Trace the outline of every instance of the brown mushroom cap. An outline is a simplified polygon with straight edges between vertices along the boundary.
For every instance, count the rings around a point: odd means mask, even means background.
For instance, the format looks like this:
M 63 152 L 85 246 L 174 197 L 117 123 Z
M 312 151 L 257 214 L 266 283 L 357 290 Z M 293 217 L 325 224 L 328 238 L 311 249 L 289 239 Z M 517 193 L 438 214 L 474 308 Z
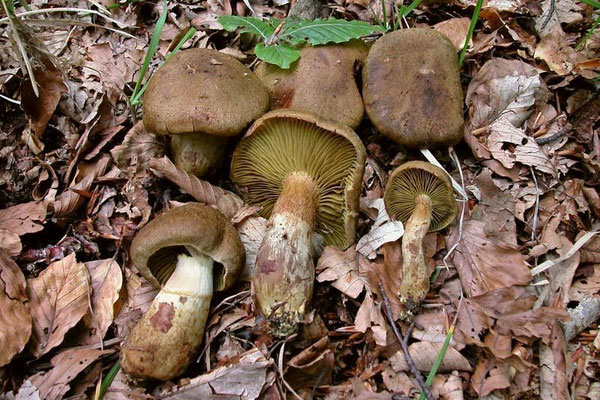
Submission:
M 185 252 L 184 247 L 188 247 L 211 258 L 216 262 L 213 270 L 214 282 L 213 287 L 215 291 L 224 290 L 230 287 L 235 281 L 243 269 L 245 260 L 245 250 L 236 230 L 220 212 L 209 206 L 196 203 L 182 206 L 160 215 L 150 222 L 137 234 L 132 243 L 130 252 L 133 263 L 141 274 L 156 287 L 162 286 L 169 278 L 176 266 L 178 254 Z
M 357 127 L 363 118 L 364 110 L 363 102 L 355 78 L 355 67 L 357 63 L 362 64 L 368 52 L 368 48 L 362 40 L 356 40 L 348 43 L 319 46 L 308 46 L 301 49 L 301 58 L 289 69 L 282 69 L 275 65 L 264 63 L 259 64 L 255 71 L 257 76 L 261 79 L 268 89 L 271 96 L 271 109 L 287 108 L 311 112 L 320 117 L 330 119 L 353 128 Z
M 316 220 L 316 231 L 323 235 L 327 244 L 345 248 L 354 242 L 359 203 L 359 197 L 366 155 L 364 146 L 354 131 L 348 127 L 329 120 L 323 120 L 310 113 L 283 109 L 270 112 L 255 122 L 238 145 L 234 153 L 231 166 L 231 178 L 238 186 L 244 200 L 251 204 L 262 206 L 262 216 L 269 217 L 282 189 L 285 178 L 290 174 L 296 172 L 303 173 L 313 178 L 317 185 L 318 201 Z
M 432 29 L 422 28 L 412 28 L 385 34 L 372 46 L 363 69 L 363 97 L 366 111 L 374 126 L 383 134 L 393 140 L 408 147 L 421 148 L 456 144 L 463 137 L 463 95 L 460 80 L 456 50 L 450 40 L 444 35 Z
M 388 214 L 394 219 L 406 224 L 415 209 L 417 196 L 425 194 L 430 198 L 432 203 L 432 213 L 429 231 L 437 231 L 449 225 L 454 219 L 457 213 L 456 204 L 450 179 L 442 169 L 429 163 L 421 161 L 410 161 L 395 169 L 389 177 L 384 196 L 384 201 Z
M 268 92 L 260 80 L 247 67 L 228 55 L 209 49 L 200 49 L 196 48 L 178 52 L 153 75 L 144 97 L 144 112 L 143 121 L 147 130 L 156 134 L 166 134 L 170 135 L 197 132 L 225 136 L 233 136 L 238 134 L 251 122 L 267 111 L 269 102 Z

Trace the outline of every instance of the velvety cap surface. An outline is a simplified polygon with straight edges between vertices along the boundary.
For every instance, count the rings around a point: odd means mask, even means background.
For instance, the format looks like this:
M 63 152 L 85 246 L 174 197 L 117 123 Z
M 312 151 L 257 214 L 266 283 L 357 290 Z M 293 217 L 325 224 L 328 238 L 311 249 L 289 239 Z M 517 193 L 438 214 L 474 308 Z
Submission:
M 432 200 L 432 217 L 429 231 L 437 231 L 447 226 L 454 220 L 457 210 L 451 182 L 445 171 L 429 163 L 420 161 L 410 161 L 395 169 L 389 177 L 384 196 L 384 201 L 388 214 L 394 219 L 406 223 L 415 209 L 416 199 L 419 195 L 426 195 Z
M 143 122 L 148 131 L 158 134 L 176 134 L 198 132 L 226 136 L 233 136 L 238 134 L 250 123 L 268 110 L 269 96 L 266 88 L 253 72 L 234 58 L 210 49 L 200 49 L 196 48 L 178 52 L 153 75 L 144 97 L 144 111 Z
M 214 290 L 224 290 L 233 284 L 243 269 L 245 261 L 245 250 L 236 230 L 220 212 L 209 206 L 197 203 L 191 203 L 168 211 L 160 215 L 151 221 L 140 230 L 132 242 L 130 253 L 133 262 L 139 272 L 155 286 L 161 286 L 167 281 L 175 268 L 178 254 L 185 253 L 187 247 L 210 257 L 216 262 L 213 272 L 214 280 Z
M 455 144 L 460 141 L 463 135 L 463 97 L 459 73 L 456 49 L 446 36 L 432 29 L 422 28 L 411 28 L 384 34 L 371 48 L 363 69 L 363 98 L 367 114 L 375 127 L 383 134 L 393 140 L 408 147 L 421 148 Z
M 255 122 L 238 145 L 232 159 L 231 176 L 246 202 L 263 207 L 262 213 L 266 217 L 270 216 L 274 205 L 282 189 L 285 177 L 292 172 L 302 172 L 313 178 L 318 188 L 318 207 L 316 219 L 316 230 L 324 236 L 326 244 L 345 248 L 354 242 L 361 184 L 364 172 L 365 150 L 360 140 L 353 130 L 344 125 L 321 119 L 310 113 L 291 110 L 276 110 L 267 114 Z

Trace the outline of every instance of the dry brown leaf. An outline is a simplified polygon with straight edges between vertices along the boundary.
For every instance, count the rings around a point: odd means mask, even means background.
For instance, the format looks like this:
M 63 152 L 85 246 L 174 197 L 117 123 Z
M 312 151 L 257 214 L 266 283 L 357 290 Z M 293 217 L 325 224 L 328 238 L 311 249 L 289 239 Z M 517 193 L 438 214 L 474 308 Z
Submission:
M 414 343 L 409 346 L 409 352 L 417 368 L 421 371 L 430 371 L 444 343 L 437 343 L 421 341 Z M 450 345 L 447 349 L 441 364 L 438 370 L 439 373 L 450 372 L 455 370 L 460 371 L 472 371 L 472 368 L 467 359 Z M 402 350 L 401 350 L 392 355 L 390 359 L 392 367 L 396 372 L 401 371 L 410 371 Z
M 318 261 L 316 268 L 318 282 L 333 281 L 331 285 L 353 299 L 356 299 L 362 292 L 367 282 L 366 277 L 360 275 L 361 271 L 366 271 L 369 267 L 369 262 L 361 255 L 357 253 L 354 245 L 344 251 L 332 246 L 327 246 Z
M 157 399 L 153 396 L 145 394 L 144 388 L 137 386 L 133 386 L 129 384 L 129 379 L 123 371 L 119 370 L 112 383 L 107 390 L 104 397 L 104 400 L 142 400 L 147 399 L 152 400 Z
M 67 331 L 78 323 L 87 311 L 90 287 L 88 272 L 84 264 L 76 261 L 75 252 L 62 259 L 51 264 L 36 278 L 29 279 L 27 283 L 27 294 L 30 301 L 31 312 L 33 319 L 33 329 L 29 347 L 32 353 L 37 357 L 41 356 L 61 343 Z
M 535 51 L 534 58 L 544 60 L 549 68 L 557 74 L 560 75 L 565 75 L 570 73 L 574 68 L 576 61 L 576 54 L 574 49 L 570 47 L 565 34 L 562 29 L 558 28 L 553 30 L 550 34 L 544 36 L 538 45 Z
M 589 298 L 596 294 L 600 293 L 600 264 L 594 264 L 591 268 L 591 273 L 586 274 L 585 276 L 574 281 L 570 288 L 569 297 L 571 301 L 580 301 L 586 298 Z
M 577 4 L 576 0 L 562 0 L 558 1 L 552 0 L 544 0 L 541 5 L 542 7 L 542 13 L 535 18 L 535 27 L 537 31 L 542 38 L 557 29 L 561 29 L 561 23 L 570 24 L 582 20 L 583 16 L 579 12 L 582 8 Z
M 233 193 L 222 189 L 198 178 L 178 168 L 168 158 L 164 157 L 163 158 L 150 160 L 150 169 L 156 174 L 169 180 L 200 202 L 214 206 L 229 219 L 233 218 L 237 212 L 244 204 L 243 200 Z
M 509 364 L 495 358 L 489 359 L 485 357 L 481 357 L 478 361 L 477 365 L 471 379 L 471 386 L 479 396 L 484 397 L 489 395 L 492 391 L 504 389 L 510 387 L 510 371 Z
M 114 304 L 118 299 L 122 284 L 122 276 L 121 269 L 117 262 L 112 259 L 107 259 L 103 260 L 98 260 L 85 263 L 91 278 L 92 295 L 91 300 L 91 308 L 83 319 L 86 331 L 88 335 L 82 343 L 82 345 L 99 343 L 104 337 L 108 329 L 113 322 L 114 312 Z
M 438 31 L 446 35 L 450 40 L 459 52 L 464 46 L 466 40 L 470 22 L 469 18 L 464 17 L 462 18 L 453 18 L 446 20 L 434 25 L 433 28 Z M 472 46 L 472 40 L 469 44 L 469 46 Z
M 540 357 L 540 397 L 546 399 L 567 400 L 571 399 L 569 392 L 570 381 L 568 367 L 571 360 L 567 352 L 567 344 L 560 324 L 555 323 L 552 330 L 552 339 L 550 347 L 544 344 L 540 345 L 539 359 Z
M 360 238 L 356 246 L 356 250 L 361 254 L 369 259 L 373 259 L 377 256 L 377 252 L 383 244 L 396 241 L 404 235 L 404 228 L 402 222 L 398 221 L 392 221 L 388 215 L 382 198 L 368 200 L 367 204 L 370 208 L 374 208 L 378 210 L 378 215 L 369 232 Z
M 284 376 L 287 382 L 296 390 L 330 384 L 334 367 L 335 356 L 330 347 L 329 337 L 325 336 L 292 358 L 287 364 L 287 368 Z
M 26 296 L 25 292 L 26 282 L 23 274 L 16 263 L 2 250 L 0 250 L 0 360 L 0 367 L 7 364 L 11 361 L 12 357 L 22 351 L 29 339 L 31 333 L 32 323 Z
M 404 394 L 405 396 L 409 395 L 411 390 L 414 386 L 407 374 L 401 372 L 397 372 L 392 369 L 391 366 L 386 366 L 385 370 L 382 372 L 382 376 L 385 387 L 391 392 Z
M 438 392 L 441 399 L 446 400 L 464 400 L 463 385 L 462 380 L 460 376 L 455 372 L 447 376 L 441 375 L 436 375 L 432 383 L 432 390 Z
M 591 239 L 580 249 L 581 259 L 581 263 L 600 263 L 600 236 L 598 235 Z
M 266 229 L 267 221 L 265 218 L 259 217 L 252 217 L 244 219 L 240 224 L 235 225 L 246 252 L 246 262 L 240 278 L 242 280 L 250 281 L 253 275 L 253 270 L 256 260 L 258 250 L 263 240 Z
M 52 206 L 55 217 L 66 217 L 79 209 L 85 201 L 85 197 L 76 192 L 88 192 L 95 179 L 104 174 L 108 166 L 111 161 L 111 157 L 107 154 L 102 154 L 100 158 L 95 162 L 82 162 L 78 163 L 76 174 L 68 189 L 58 196 Z
M 29 382 L 37 388 L 41 399 L 47 400 L 62 399 L 70 388 L 69 383 L 76 378 L 79 373 L 103 355 L 112 353 L 115 350 L 98 350 L 86 348 L 73 348 L 60 353 L 52 358 L 51 362 L 53 367 L 50 371 L 35 374 L 29 378 Z
M 164 399 L 196 399 L 217 400 L 225 398 L 242 398 L 250 400 L 258 398 L 262 391 L 267 379 L 267 370 L 272 366 L 272 361 L 266 359 L 259 349 L 255 348 L 232 360 L 225 365 L 215 369 L 210 372 L 193 379 L 183 386 L 161 389 L 159 396 Z
M 580 256 L 578 251 L 574 255 L 562 261 L 555 264 L 546 271 L 546 273 L 550 279 L 550 297 L 546 299 L 546 304 L 562 304 L 565 308 L 570 301 L 569 294 L 570 288 L 576 271 L 580 263 Z M 574 246 L 565 236 L 560 236 L 561 245 L 557 250 L 558 255 L 562 258 L 566 256 L 568 251 Z
M 0 210 L 0 228 L 8 231 L 20 236 L 25 234 L 37 232 L 43 230 L 43 224 L 46 218 L 47 208 L 47 202 L 33 202 L 25 203 Z
M 121 144 L 114 147 L 111 151 L 111 153 L 116 163 L 121 169 L 126 170 L 131 167 L 136 174 L 141 174 L 146 171 L 152 158 L 162 158 L 165 154 L 165 146 L 161 138 L 146 131 L 142 121 L 138 121 L 126 134 Z
M 364 299 L 356 315 L 355 322 L 354 320 L 355 329 L 360 332 L 365 332 L 374 325 L 382 327 L 386 327 L 386 320 L 380 307 L 375 304 L 371 292 L 367 291 Z M 376 343 L 382 346 L 386 346 L 388 344 L 386 335 L 382 337 L 376 335 Z
M 542 172 L 556 176 L 556 170 L 546 154 L 533 138 L 528 137 L 523 130 L 512 125 L 506 117 L 502 116 L 493 122 L 488 128 L 489 134 L 487 138 L 486 146 L 490 150 L 492 157 L 500 162 L 505 168 L 512 168 L 515 162 L 519 162 L 524 165 L 533 167 Z M 511 151 L 505 148 L 507 144 L 512 144 L 515 149 Z
M 6 251 L 8 255 L 14 257 L 18 256 L 22 250 L 22 244 L 20 238 L 17 234 L 11 232 L 5 229 L 0 229 L 0 250 Z
M 486 238 L 484 222 L 471 220 L 463 223 L 463 236 L 451 257 L 453 263 L 457 268 L 465 293 L 470 297 L 476 296 L 498 288 L 530 284 L 531 274 L 522 254 L 514 247 L 498 241 L 492 241 Z M 447 247 L 451 248 L 458 239 L 458 229 L 454 226 L 447 241 Z
M 27 378 L 23 383 L 19 389 L 14 399 L 17 400 L 41 400 L 39 391 L 36 386 L 34 386 Z
M 145 279 L 126 268 L 125 275 L 126 285 L 121 292 L 122 300 L 125 304 L 121 308 L 114 322 L 117 328 L 118 337 L 122 338 L 126 337 L 130 329 L 148 309 L 153 300 L 158 292 L 158 289 L 154 287 Z

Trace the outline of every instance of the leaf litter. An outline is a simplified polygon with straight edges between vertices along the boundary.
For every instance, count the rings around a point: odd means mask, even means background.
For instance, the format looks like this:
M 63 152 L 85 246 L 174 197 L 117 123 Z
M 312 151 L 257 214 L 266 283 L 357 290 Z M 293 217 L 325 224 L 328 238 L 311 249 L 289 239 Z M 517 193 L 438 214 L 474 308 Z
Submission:
M 45 12 L 17 19 L 19 39 L 25 43 L 33 76 L 8 41 L 0 42 L 0 138 L 0 344 L 0 398 L 89 398 L 118 358 L 119 345 L 158 292 L 138 274 L 127 253 L 135 233 L 158 213 L 192 200 L 212 205 L 228 217 L 239 231 L 248 255 L 243 279 L 231 291 L 214 297 L 203 353 L 179 381 L 143 386 L 119 372 L 104 399 L 147 398 L 340 398 L 389 399 L 420 394 L 382 306 L 384 293 L 396 318 L 404 311 L 396 296 L 400 282 L 402 224 L 388 218 L 381 198 L 388 174 L 399 164 L 421 156 L 387 141 L 366 122 L 356 129 L 369 151 L 356 244 L 343 251 L 330 246 L 317 252 L 313 321 L 297 337 L 282 343 L 261 330 L 261 322 L 252 305 L 248 282 L 267 223 L 256 208 L 243 203 L 225 171 L 203 181 L 184 172 L 168 161 L 168 141 L 146 132 L 128 103 L 163 3 L 126 1 L 114 8 L 109 1 L 76 6 L 93 8 L 86 14 L 51 9 L 73 6 L 72 2 L 35 2 L 28 7 Z M 590 1 L 486 1 L 461 70 L 466 112 L 464 142 L 456 146 L 468 195 L 463 222 L 425 237 L 426 266 L 432 274 L 430 292 L 411 324 L 399 320 L 415 364 L 423 371 L 430 370 L 456 314 L 457 322 L 447 353 L 431 385 L 434 395 L 446 399 L 518 397 L 597 398 L 600 298 L 599 180 L 598 95 L 600 36 L 592 26 L 597 17 Z M 183 47 L 212 47 L 251 64 L 253 42 L 225 31 L 216 20 L 219 15 L 250 15 L 245 2 L 171 2 L 166 3 L 169 15 L 149 72 L 153 73 L 191 25 L 198 30 Z M 424 2 L 399 22 L 403 26 L 430 26 L 448 35 L 457 50 L 464 46 L 475 1 Z M 314 14 L 375 22 L 383 20 L 382 1 L 329 1 L 326 8 L 313 10 Z M 256 16 L 283 18 L 290 12 L 288 2 L 251 3 Z M 432 151 L 456 182 L 461 182 L 457 168 L 444 151 Z M 385 12 L 388 23 L 398 10 L 388 1 Z M 2 36 L 12 35 L 10 25 L 1 23 Z M 17 16 L 27 11 L 16 3 Z

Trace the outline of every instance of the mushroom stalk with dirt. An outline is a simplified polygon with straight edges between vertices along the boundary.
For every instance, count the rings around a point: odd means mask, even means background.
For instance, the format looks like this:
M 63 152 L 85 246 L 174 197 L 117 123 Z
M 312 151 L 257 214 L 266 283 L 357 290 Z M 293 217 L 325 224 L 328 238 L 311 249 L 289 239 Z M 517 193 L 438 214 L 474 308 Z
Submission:
M 267 319 L 275 336 L 285 336 L 293 332 L 309 310 L 315 275 L 312 242 L 313 230 L 324 235 L 325 244 L 346 248 L 354 242 L 361 181 L 364 171 L 365 149 L 357 135 L 347 126 L 321 119 L 311 113 L 289 110 L 277 110 L 267 114 L 255 122 L 237 146 L 232 161 L 231 177 L 247 203 L 262 206 L 262 215 L 269 218 L 266 233 L 258 252 L 253 279 L 253 295 L 258 309 Z
M 423 239 L 428 232 L 436 231 L 444 228 L 452 222 L 456 215 L 456 205 L 450 180 L 444 171 L 440 168 L 428 163 L 420 161 L 412 161 L 404 164 L 393 171 L 389 178 L 384 197 L 386 208 L 391 217 L 404 223 L 405 231 L 402 240 L 402 281 L 398 295 L 401 301 L 408 309 L 407 318 L 417 309 L 429 290 L 429 275 L 423 249 Z
M 213 290 L 224 290 L 233 284 L 244 264 L 245 252 L 237 232 L 222 214 L 208 206 L 197 204 L 188 204 L 166 212 L 147 224 L 136 236 L 131 247 L 131 259 L 141 274 L 160 290 L 148 310 L 130 332 L 121 350 L 121 365 L 125 372 L 137 378 L 161 380 L 169 380 L 183 373 L 197 353 L 203 338 L 204 329 L 209 311 Z

